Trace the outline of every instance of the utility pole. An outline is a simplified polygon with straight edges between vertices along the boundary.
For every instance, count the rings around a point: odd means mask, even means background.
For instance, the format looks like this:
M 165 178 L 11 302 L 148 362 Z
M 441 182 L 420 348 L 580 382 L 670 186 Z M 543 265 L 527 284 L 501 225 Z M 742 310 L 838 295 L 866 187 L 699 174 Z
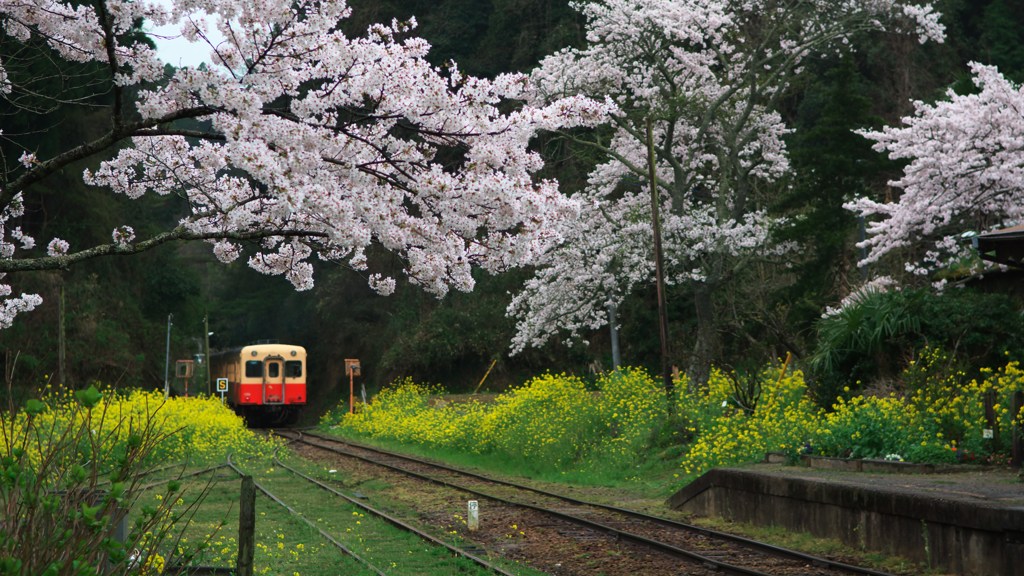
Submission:
M 66 338 L 65 317 L 66 313 L 64 276 L 62 274 L 59 278 L 59 315 L 58 338 L 58 376 L 60 387 L 66 387 Z
M 618 369 L 621 364 L 621 356 L 619 340 L 619 334 L 617 324 L 617 305 L 613 303 L 609 303 L 608 309 L 610 332 L 610 340 L 612 356 L 612 367 L 613 371 Z
M 205 357 L 206 377 L 207 383 L 207 393 L 211 395 L 213 392 L 212 387 L 211 370 L 212 368 L 210 356 L 210 346 L 209 339 L 210 335 L 208 321 L 208 313 L 204 317 L 204 333 L 205 347 L 204 351 Z
M 165 357 L 165 374 L 164 385 L 165 399 L 169 398 L 169 393 L 170 389 L 169 384 L 169 367 L 170 345 L 170 339 L 173 314 L 169 314 L 167 322 L 166 350 Z
M 661 342 L 662 376 L 670 413 L 674 411 L 674 384 L 672 380 L 668 330 L 667 307 L 665 296 L 665 285 L 663 271 L 663 261 L 659 207 L 659 199 L 656 168 L 656 160 L 652 119 L 648 115 L 646 124 L 649 172 L 649 182 L 651 198 L 652 222 L 654 241 L 654 249 L 659 325 L 659 333 Z

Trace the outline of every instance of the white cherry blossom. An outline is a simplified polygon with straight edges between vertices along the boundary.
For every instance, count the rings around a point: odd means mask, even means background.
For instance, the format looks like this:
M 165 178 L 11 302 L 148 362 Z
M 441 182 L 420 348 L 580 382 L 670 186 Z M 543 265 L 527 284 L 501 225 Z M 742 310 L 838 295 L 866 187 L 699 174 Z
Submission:
M 67 254 L 70 248 L 69 242 L 59 238 L 54 238 L 48 243 L 47 250 L 47 254 L 52 257 L 59 257 Z
M 791 169 L 782 137 L 789 131 L 777 109 L 807 58 L 827 51 L 848 50 L 856 33 L 888 29 L 916 34 L 921 40 L 942 41 L 943 28 L 930 4 L 883 0 L 814 0 L 797 3 L 767 0 L 603 0 L 573 4 L 586 17 L 586 48 L 566 49 L 547 57 L 531 75 L 532 100 L 536 105 L 575 95 L 617 104 L 606 128 L 587 135 L 575 131 L 566 136 L 598 152 L 603 160 L 590 172 L 587 187 L 573 196 L 582 206 L 579 219 L 561 221 L 549 249 L 537 255 L 537 273 L 514 299 L 507 312 L 518 320 L 514 351 L 543 343 L 558 333 L 574 339 L 606 323 L 608 306 L 620 303 L 627 294 L 654 281 L 646 122 L 652 121 L 667 283 L 688 285 L 696 296 L 698 327 L 693 363 L 707 363 L 715 330 L 712 294 L 746 258 L 775 256 L 792 247 L 771 243 L 771 230 L 781 222 L 767 212 L 771 191 Z
M 112 233 L 112 239 L 114 243 L 120 246 L 126 246 L 135 240 L 135 231 L 131 226 L 123 225 L 114 229 Z
M 875 142 L 874 148 L 894 159 L 907 161 L 902 177 L 889 184 L 901 191 L 898 200 L 886 203 L 864 198 L 848 203 L 846 207 L 869 219 L 868 237 L 861 245 L 869 250 L 864 263 L 875 262 L 889 254 L 908 259 L 905 266 L 909 273 L 925 276 L 939 268 L 969 261 L 963 259 L 974 252 L 970 241 L 962 235 L 966 232 L 980 232 L 1024 222 L 1024 88 L 1009 81 L 994 67 L 971 63 L 977 93 L 962 95 L 949 91 L 945 100 L 932 104 L 916 102 L 914 115 L 902 119 L 902 124 L 877 131 L 866 131 L 862 134 Z

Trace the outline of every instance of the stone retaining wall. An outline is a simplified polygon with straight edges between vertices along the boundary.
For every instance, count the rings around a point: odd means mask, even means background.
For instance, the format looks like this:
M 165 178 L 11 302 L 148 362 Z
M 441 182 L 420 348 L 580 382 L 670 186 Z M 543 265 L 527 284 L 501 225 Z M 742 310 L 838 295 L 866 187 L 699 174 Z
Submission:
M 711 516 L 759 525 L 781 526 L 787 529 L 835 539 L 857 548 L 903 557 L 957 574 L 973 576 L 999 576 L 1024 573 L 1024 507 L 999 507 L 939 498 L 890 488 L 883 483 L 872 489 L 830 482 L 817 482 L 811 479 L 767 474 L 741 469 L 717 469 L 709 472 L 669 499 L 670 507 L 698 516 Z

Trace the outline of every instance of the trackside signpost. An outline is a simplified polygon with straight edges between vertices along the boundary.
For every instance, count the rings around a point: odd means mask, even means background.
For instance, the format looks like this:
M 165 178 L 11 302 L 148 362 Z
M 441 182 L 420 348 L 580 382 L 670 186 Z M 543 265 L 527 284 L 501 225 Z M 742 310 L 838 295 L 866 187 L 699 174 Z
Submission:
M 354 413 L 354 377 L 361 375 L 361 367 L 359 359 L 345 359 L 344 361 L 346 375 L 349 377 L 350 383 L 349 412 L 350 414 Z
M 216 389 L 220 396 L 223 404 L 225 398 L 225 394 L 228 389 L 228 378 L 217 378 L 216 385 Z

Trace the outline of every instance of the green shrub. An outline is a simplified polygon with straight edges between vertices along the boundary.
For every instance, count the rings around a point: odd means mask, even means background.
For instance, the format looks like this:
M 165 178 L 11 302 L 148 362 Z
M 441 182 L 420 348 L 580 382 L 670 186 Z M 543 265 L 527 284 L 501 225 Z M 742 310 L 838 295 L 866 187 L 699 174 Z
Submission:
M 859 388 L 861 383 L 869 385 L 876 381 L 895 381 L 919 349 L 929 347 L 955 351 L 947 360 L 960 368 L 997 365 L 1003 361 L 1003 354 L 1008 352 L 1014 357 L 1024 356 L 1024 316 L 1011 297 L 1001 294 L 988 294 L 970 289 L 951 289 L 941 293 L 924 290 L 868 290 L 854 297 L 841 309 L 818 322 L 818 343 L 808 365 L 815 380 L 815 394 L 822 399 L 839 396 L 843 387 Z

